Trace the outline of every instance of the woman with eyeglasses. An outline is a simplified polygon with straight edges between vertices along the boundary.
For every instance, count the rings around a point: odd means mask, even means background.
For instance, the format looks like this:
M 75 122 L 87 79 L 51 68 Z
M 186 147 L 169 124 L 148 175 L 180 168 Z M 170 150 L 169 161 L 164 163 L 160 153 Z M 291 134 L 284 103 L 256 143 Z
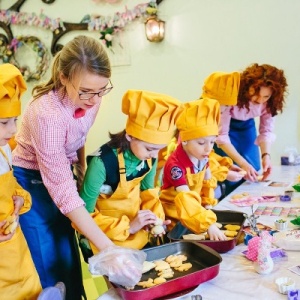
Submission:
M 99 251 L 109 247 L 114 247 L 112 242 L 97 226 L 85 208 L 85 204 L 78 194 L 78 186 L 85 170 L 84 144 L 89 130 L 94 122 L 101 103 L 102 97 L 113 89 L 110 81 L 111 69 L 107 54 L 99 41 L 88 36 L 77 36 L 63 47 L 56 55 L 53 62 L 51 78 L 45 83 L 33 87 L 33 98 L 24 113 L 21 126 L 16 138 L 17 145 L 13 155 L 14 174 L 21 186 L 32 194 L 32 209 L 23 217 L 19 219 L 28 244 L 43 287 L 51 286 L 60 281 L 65 283 L 67 292 L 66 300 L 81 300 L 84 294 L 79 253 L 73 226 L 92 241 Z M 79 183 L 74 180 L 73 170 L 78 175 Z M 121 263 L 116 270 L 122 274 L 123 267 Z M 119 262 L 114 262 L 115 267 Z

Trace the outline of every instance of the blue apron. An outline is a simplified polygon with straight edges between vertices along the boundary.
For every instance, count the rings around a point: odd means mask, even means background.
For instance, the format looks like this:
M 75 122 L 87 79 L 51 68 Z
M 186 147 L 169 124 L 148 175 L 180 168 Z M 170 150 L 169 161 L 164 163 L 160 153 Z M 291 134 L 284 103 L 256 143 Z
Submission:
M 231 119 L 229 133 L 229 137 L 232 144 L 241 156 L 249 163 L 258 171 L 260 170 L 260 162 L 259 147 L 254 143 L 257 137 L 257 134 L 254 119 L 250 119 L 245 121 L 235 120 L 237 119 Z M 224 181 L 226 188 L 225 194 L 227 195 L 244 182 L 243 179 L 237 182 Z M 227 154 L 215 145 L 214 149 L 216 153 L 222 156 L 228 156 Z
M 41 280 L 42 287 L 44 288 L 55 285 L 58 281 L 62 281 L 66 286 L 66 300 L 82 300 L 81 295 L 85 296 L 82 277 L 80 258 L 74 230 L 71 225 L 70 220 L 61 213 L 53 201 L 44 185 L 39 171 L 22 168 L 14 166 L 14 175 L 21 186 L 31 194 L 32 200 L 32 207 L 29 212 L 20 216 L 20 223 L 30 249 L 32 257 Z

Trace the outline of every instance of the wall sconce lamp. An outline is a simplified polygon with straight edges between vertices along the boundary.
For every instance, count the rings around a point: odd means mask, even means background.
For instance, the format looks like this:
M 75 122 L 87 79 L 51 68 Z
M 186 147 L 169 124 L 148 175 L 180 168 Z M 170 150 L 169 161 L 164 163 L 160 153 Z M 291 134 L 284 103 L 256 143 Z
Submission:
M 165 29 L 165 22 L 161 20 L 160 20 L 155 16 L 148 18 L 145 23 L 145 31 L 147 39 L 151 42 L 160 42 L 164 39 Z

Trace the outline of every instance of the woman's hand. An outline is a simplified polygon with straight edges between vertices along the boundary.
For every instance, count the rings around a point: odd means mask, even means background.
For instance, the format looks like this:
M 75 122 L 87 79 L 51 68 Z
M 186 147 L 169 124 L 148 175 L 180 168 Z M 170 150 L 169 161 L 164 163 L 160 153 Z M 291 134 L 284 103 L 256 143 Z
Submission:
M 228 239 L 227 238 L 223 232 L 215 225 L 217 224 L 212 224 L 208 229 L 208 233 L 210 240 L 220 241 L 224 241 Z
M 157 218 L 155 214 L 149 210 L 139 210 L 137 215 L 136 216 L 130 223 L 130 228 L 129 230 L 130 234 L 133 234 L 137 232 L 143 228 L 148 231 L 149 229 L 149 225 L 153 224 L 155 223 Z
M 256 182 L 257 180 L 257 176 L 259 175 L 257 171 L 255 170 L 251 164 L 247 163 L 246 163 L 242 165 L 242 169 L 246 171 L 248 173 L 243 177 L 247 180 L 252 182 Z
M 262 162 L 263 176 L 262 181 L 267 179 L 271 173 L 272 169 L 271 160 L 270 155 L 265 155 L 264 157 L 263 155 Z
M 242 170 L 242 169 L 239 171 L 235 171 L 229 170 L 227 176 L 227 178 L 226 178 L 228 181 L 237 182 L 242 179 L 245 175 L 246 174 L 240 173 Z

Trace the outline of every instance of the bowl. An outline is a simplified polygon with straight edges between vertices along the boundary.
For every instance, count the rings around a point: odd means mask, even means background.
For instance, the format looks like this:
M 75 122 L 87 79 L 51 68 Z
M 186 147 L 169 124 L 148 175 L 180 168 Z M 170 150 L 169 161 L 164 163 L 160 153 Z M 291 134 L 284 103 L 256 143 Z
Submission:
M 275 228 L 278 230 L 283 230 L 287 229 L 288 223 L 287 221 L 283 219 L 278 219 L 280 220 L 276 220 L 275 223 Z
M 288 277 L 279 277 L 275 282 L 278 288 L 278 291 L 282 294 L 283 294 L 287 295 L 289 290 L 293 290 L 295 288 L 295 284 L 294 280 Z

